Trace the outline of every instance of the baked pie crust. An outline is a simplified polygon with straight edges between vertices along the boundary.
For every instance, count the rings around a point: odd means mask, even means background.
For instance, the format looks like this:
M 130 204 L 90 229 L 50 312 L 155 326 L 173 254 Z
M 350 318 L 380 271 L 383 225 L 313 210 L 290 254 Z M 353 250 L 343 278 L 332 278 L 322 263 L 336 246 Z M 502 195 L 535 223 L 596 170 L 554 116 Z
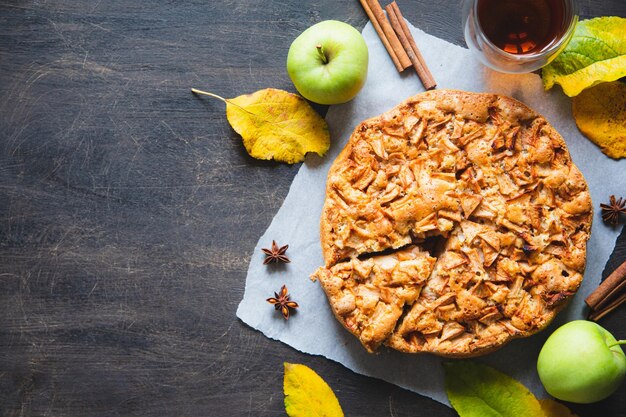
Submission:
M 543 117 L 520 102 L 505 96 L 439 89 L 414 96 L 380 116 L 360 123 L 329 171 L 321 223 L 321 242 L 326 265 L 312 275 L 319 279 L 337 318 L 372 353 L 382 344 L 407 353 L 427 352 L 454 357 L 476 356 L 494 350 L 514 338 L 528 336 L 545 327 L 579 287 L 585 266 L 586 246 L 592 221 L 592 205 L 586 182 L 572 161 L 564 141 Z

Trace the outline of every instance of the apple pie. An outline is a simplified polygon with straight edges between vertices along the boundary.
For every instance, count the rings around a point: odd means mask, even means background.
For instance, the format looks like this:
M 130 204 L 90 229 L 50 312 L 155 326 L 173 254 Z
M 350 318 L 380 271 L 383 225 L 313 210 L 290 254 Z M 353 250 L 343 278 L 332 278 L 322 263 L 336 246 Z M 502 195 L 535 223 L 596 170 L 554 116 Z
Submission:
M 429 352 L 445 356 L 466 357 L 488 353 L 514 338 L 529 336 L 546 326 L 581 284 L 592 217 L 592 206 L 587 184 L 572 161 L 563 138 L 540 115 L 518 101 L 499 95 L 440 90 L 416 95 L 386 113 L 360 123 L 331 168 L 327 178 L 326 197 L 321 220 L 321 242 L 326 265 L 311 276 L 320 281 L 336 317 L 372 353 L 382 344 L 404 352 Z

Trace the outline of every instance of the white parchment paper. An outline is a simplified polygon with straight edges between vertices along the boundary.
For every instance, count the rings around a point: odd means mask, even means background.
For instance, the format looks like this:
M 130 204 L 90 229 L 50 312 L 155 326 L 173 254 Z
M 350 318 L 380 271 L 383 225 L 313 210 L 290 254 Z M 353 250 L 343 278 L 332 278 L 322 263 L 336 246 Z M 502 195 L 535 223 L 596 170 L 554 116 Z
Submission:
M 370 52 L 368 78 L 365 87 L 352 102 L 330 107 L 326 119 L 331 130 L 332 146 L 324 158 L 308 157 L 296 176 L 283 205 L 257 244 L 249 266 L 244 297 L 237 310 L 238 317 L 253 328 L 302 352 L 324 356 L 340 363 L 355 372 L 381 379 L 448 404 L 443 382 L 442 359 L 431 355 L 411 355 L 382 349 L 379 354 L 368 354 L 355 337 L 348 333 L 335 319 L 319 283 L 310 281 L 308 277 L 323 261 L 319 239 L 319 220 L 324 200 L 326 176 L 330 166 L 356 126 L 363 120 L 387 111 L 408 97 L 424 90 L 414 71 L 398 74 L 370 23 L 362 31 Z M 476 61 L 468 50 L 429 35 L 409 25 L 417 43 L 441 89 L 457 89 L 504 94 L 520 100 L 546 117 L 565 139 L 575 163 L 583 173 L 589 185 L 595 210 L 594 223 L 588 244 L 587 267 L 583 284 L 568 308 L 560 314 L 548 330 L 529 338 L 514 341 L 498 351 L 478 359 L 518 379 L 540 397 L 546 397 L 535 370 L 536 359 L 541 346 L 548 334 L 563 322 L 583 318 L 585 312 L 583 299 L 599 284 L 602 271 L 615 243 L 618 231 L 602 224 L 598 207 L 610 194 L 623 195 L 626 188 L 626 161 L 616 161 L 607 157 L 593 144 L 579 133 L 571 115 L 571 101 L 557 88 L 544 93 L 540 77 L 534 74 L 506 75 L 489 70 Z M 301 308 L 286 322 L 266 301 L 284 282 Z M 264 266 L 261 248 L 270 246 L 274 238 L 280 245 L 289 243 L 290 264 Z

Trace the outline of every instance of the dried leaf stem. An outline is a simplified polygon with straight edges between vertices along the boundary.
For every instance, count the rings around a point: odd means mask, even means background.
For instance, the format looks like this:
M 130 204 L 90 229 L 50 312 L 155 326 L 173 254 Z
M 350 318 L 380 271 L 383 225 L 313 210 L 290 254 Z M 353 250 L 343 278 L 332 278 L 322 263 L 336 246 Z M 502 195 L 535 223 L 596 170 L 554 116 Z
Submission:
M 220 100 L 224 102 L 226 102 L 228 101 L 224 98 L 218 95 L 208 92 L 193 88 L 191 88 L 192 93 L 197 94 L 204 95 L 219 99 Z

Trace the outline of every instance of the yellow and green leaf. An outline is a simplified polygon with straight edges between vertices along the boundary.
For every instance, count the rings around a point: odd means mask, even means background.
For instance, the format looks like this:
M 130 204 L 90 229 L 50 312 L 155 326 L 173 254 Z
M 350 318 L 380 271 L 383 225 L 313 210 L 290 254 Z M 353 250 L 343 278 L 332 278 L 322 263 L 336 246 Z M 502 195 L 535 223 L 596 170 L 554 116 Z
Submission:
M 269 88 L 234 98 L 228 99 L 203 91 L 192 89 L 194 93 L 206 95 L 223 100 L 226 104 L 226 113 L 228 121 L 235 131 L 242 136 L 244 145 L 248 153 L 254 158 L 266 160 L 273 159 L 291 164 L 303 161 L 306 154 L 310 152 L 323 156 L 330 147 L 330 136 L 327 124 L 321 116 L 302 97 L 282 90 Z
M 446 391 L 451 404 L 461 417 L 545 417 L 538 401 L 530 391 L 519 382 L 509 376 L 490 367 L 472 362 L 444 362 Z
M 549 89 L 555 84 L 560 84 L 565 94 L 571 97 L 575 96 L 585 89 L 601 82 L 613 81 L 626 76 L 626 18 L 616 17 L 601 17 L 578 22 L 573 37 L 565 49 L 548 65 L 541 70 L 545 89 Z
M 339 403 L 333 391 L 328 385 L 320 376 L 307 366 L 299 364 L 284 363 L 284 393 L 285 397 L 284 402 L 287 414 L 291 417 L 343 417 L 344 415 Z
M 541 408 L 544 413 L 545 417 L 579 417 L 572 413 L 566 406 L 555 401 L 551 399 L 543 399 L 539 400 Z

